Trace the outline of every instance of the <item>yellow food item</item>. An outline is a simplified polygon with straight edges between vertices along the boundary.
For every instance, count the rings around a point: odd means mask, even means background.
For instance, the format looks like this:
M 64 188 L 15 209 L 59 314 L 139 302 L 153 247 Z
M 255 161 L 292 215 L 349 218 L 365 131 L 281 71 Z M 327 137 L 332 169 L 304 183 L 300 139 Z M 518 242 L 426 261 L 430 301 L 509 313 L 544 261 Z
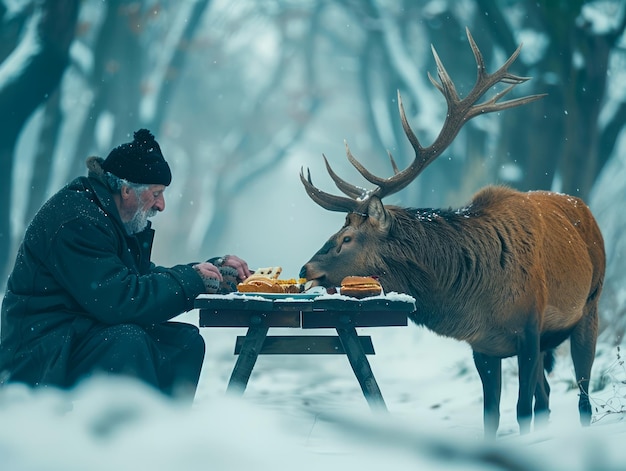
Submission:
M 237 291 L 242 292 L 274 293 L 284 293 L 285 291 L 283 287 L 274 279 L 260 276 L 252 277 L 252 276 L 237 285 Z
M 276 266 L 256 269 L 253 274 L 244 281 L 237 285 L 237 291 L 242 292 L 269 293 L 291 293 L 293 294 L 302 292 L 306 279 L 300 277 L 297 281 L 295 278 L 283 279 L 278 279 L 282 271 L 282 267 Z

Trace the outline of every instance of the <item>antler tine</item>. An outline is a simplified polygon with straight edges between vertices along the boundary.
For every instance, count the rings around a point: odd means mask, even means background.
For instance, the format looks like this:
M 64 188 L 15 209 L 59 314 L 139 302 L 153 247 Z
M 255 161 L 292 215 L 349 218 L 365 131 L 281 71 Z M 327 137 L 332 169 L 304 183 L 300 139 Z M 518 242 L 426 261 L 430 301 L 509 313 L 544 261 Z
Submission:
M 466 33 L 478 67 L 478 77 L 475 85 L 466 98 L 462 101 L 472 105 L 467 113 L 467 120 L 480 114 L 507 109 L 525 104 L 536 100 L 546 95 L 545 94 L 533 95 L 526 97 L 510 100 L 505 102 L 497 103 L 501 98 L 507 94 L 517 85 L 528 81 L 531 77 L 524 77 L 515 75 L 508 72 L 508 67 L 516 60 L 520 53 L 523 45 L 521 43 L 518 47 L 501 67 L 492 74 L 487 74 L 482 56 L 468 28 L 466 28 Z M 494 85 L 498 83 L 510 84 L 510 86 L 495 95 L 490 99 L 477 105 L 476 101 Z
M 402 99 L 399 89 L 397 92 L 398 105 L 402 126 L 406 136 L 417 154 L 421 153 L 423 150 L 423 148 L 419 141 L 417 137 L 412 130 L 408 122 L 404 108 Z M 439 86 L 439 84 L 436 85 Z
M 331 167 L 325 155 L 322 154 L 328 172 L 338 189 L 348 196 L 354 199 L 362 199 L 367 193 L 367 189 L 351 184 L 344 180 L 335 173 Z
M 399 111 L 402 125 L 404 131 L 415 152 L 415 158 L 411 164 L 407 168 L 402 171 L 399 170 L 390 152 L 388 152 L 394 171 L 394 176 L 386 179 L 378 179 L 377 183 L 378 187 L 373 193 L 382 198 L 387 195 L 392 194 L 401 190 L 414 180 L 416 177 L 430 161 L 425 153 L 425 150 L 410 126 L 405 111 L 399 89 L 397 93 Z
M 433 45 L 431 45 L 431 50 L 436 63 L 437 71 L 441 84 L 436 81 L 428 71 L 427 74 L 431 82 L 444 96 L 448 104 L 461 101 L 459 97 L 454 84 L 446 70 Z M 479 75 L 481 70 L 479 65 Z M 479 58 L 482 62 L 482 57 Z M 479 59 L 477 56 L 477 63 Z M 483 65 L 483 71 L 484 69 L 484 63 Z
M 300 178 L 308 195 L 313 201 L 325 209 L 338 212 L 352 212 L 358 207 L 359 203 L 357 200 L 345 197 L 333 195 L 322 191 L 315 187 L 311 178 L 310 170 L 307 167 L 307 179 L 304 175 L 304 169 L 302 166 L 300 174 Z
M 416 157 L 410 166 L 401 172 L 389 151 L 388 153 L 394 173 L 393 177 L 385 178 L 377 177 L 366 169 L 353 155 L 346 142 L 346 151 L 348 159 L 364 178 L 378 187 L 371 191 L 366 196 L 376 195 L 380 198 L 399 191 L 409 184 L 421 171 L 429 161 L 426 157 L 420 159 L 424 150 L 409 124 L 404 109 L 400 93 L 398 90 L 398 104 L 403 128 L 408 139 L 416 152 Z
M 522 83 L 515 81 L 521 79 L 524 82 L 530 78 L 517 77 L 507 72 L 508 67 L 516 60 L 522 50 L 523 44 L 520 44 L 503 65 L 493 74 L 495 76 L 502 71 L 506 73 L 499 81 L 506 83 Z M 478 77 L 477 82 L 480 82 L 481 76 L 486 76 L 490 75 L 486 71 L 483 57 L 468 27 L 466 27 L 466 34 L 477 64 L 478 70 Z M 508 80 L 513 79 L 514 81 L 510 82 Z
M 350 162 L 365 179 L 379 187 L 383 186 L 388 179 L 378 177 L 369 171 L 354 157 L 349 148 L 349 147 L 346 141 L 345 144 L 347 157 Z M 377 188 L 374 193 L 378 194 L 381 188 Z
M 498 102 L 501 98 L 510 92 L 518 83 L 515 83 L 495 95 L 490 99 L 482 103 L 471 108 L 468 113 L 468 120 L 475 116 L 492 112 L 511 108 L 532 102 L 547 96 L 547 94 L 539 94 L 522 97 L 500 102 Z
M 471 48 L 474 55 L 477 66 L 477 82 L 480 82 L 482 77 L 487 76 L 486 68 L 484 62 L 482 54 L 479 49 L 470 32 L 468 27 L 466 27 L 466 34 Z M 521 43 L 518 47 L 501 68 L 505 69 L 516 59 L 519 54 L 522 46 Z
M 387 151 L 390 161 L 391 164 L 394 171 L 394 174 L 398 174 L 399 173 L 399 169 L 390 151 Z

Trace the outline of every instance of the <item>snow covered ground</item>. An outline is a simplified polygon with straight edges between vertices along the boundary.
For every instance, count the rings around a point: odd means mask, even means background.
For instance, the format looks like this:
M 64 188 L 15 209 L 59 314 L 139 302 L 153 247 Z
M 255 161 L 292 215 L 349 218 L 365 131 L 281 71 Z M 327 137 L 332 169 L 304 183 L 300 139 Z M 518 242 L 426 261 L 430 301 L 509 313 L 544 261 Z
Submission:
M 594 372 L 594 384 L 604 383 L 602 389 L 592 392 L 592 404 L 597 408 L 592 427 L 582 430 L 578 424 L 577 392 L 574 387 L 571 362 L 565 347 L 559 354 L 552 378 L 551 422 L 546 430 L 519 437 L 515 420 L 517 385 L 515 360 L 505 360 L 501 432 L 495 445 L 482 441 L 482 403 L 480 382 L 474 369 L 468 345 L 440 337 L 412 325 L 404 327 L 359 329 L 361 334 L 371 335 L 377 355 L 368 357 L 389 409 L 389 414 L 371 413 L 345 356 L 260 356 L 244 397 L 237 399 L 223 395 L 234 363 L 233 347 L 236 335 L 243 335 L 243 329 L 202 329 L 208 350 L 195 404 L 191 407 L 169 401 L 133 381 L 94 378 L 68 393 L 51 390 L 34 391 L 15 385 L 0 389 L 0 469 L 9 471 L 136 470 L 271 470 L 282 469 L 315 470 L 355 469 L 434 470 L 605 470 L 626 469 L 626 372 L 620 350 L 600 344 Z M 197 324 L 197 310 L 179 318 Z M 276 329 L 271 334 L 286 333 Z

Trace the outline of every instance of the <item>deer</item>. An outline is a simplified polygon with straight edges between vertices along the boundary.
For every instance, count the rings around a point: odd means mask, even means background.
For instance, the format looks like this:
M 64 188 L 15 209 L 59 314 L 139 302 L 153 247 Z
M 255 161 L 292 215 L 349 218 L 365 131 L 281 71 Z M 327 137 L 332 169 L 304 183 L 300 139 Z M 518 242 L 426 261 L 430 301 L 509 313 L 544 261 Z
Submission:
M 467 37 L 477 65 L 477 79 L 471 90 L 462 100 L 432 44 L 439 82 L 428 73 L 429 79 L 445 98 L 448 112 L 438 135 L 429 147 L 422 146 L 408 123 L 400 93 L 397 98 L 402 128 L 415 152 L 414 161 L 401 172 L 388 151 L 394 174 L 387 179 L 370 173 L 353 155 L 345 142 L 347 159 L 374 188 L 369 190 L 349 183 L 333 171 L 326 156 L 322 154 L 328 174 L 343 195 L 327 193 L 314 186 L 309 169 L 300 168 L 300 179 L 309 197 L 325 210 L 347 213 L 344 224 L 303 266 L 299 275 L 313 286 L 338 287 L 345 275 L 377 276 L 385 292 L 406 293 L 415 299 L 416 310 L 408 316 L 411 321 L 440 335 L 468 343 L 482 384 L 483 400 L 483 429 L 485 438 L 496 439 L 499 426 L 502 382 L 502 359 L 517 356 L 519 386 L 516 416 L 520 434 L 529 433 L 533 423 L 535 430 L 548 423 L 550 387 L 546 378 L 555 363 L 555 348 L 568 339 L 579 395 L 579 419 L 582 426 L 589 426 L 592 418 L 589 385 L 598 332 L 598 304 L 603 284 L 606 263 L 603 236 L 589 208 L 580 198 L 552 191 L 518 191 L 506 185 L 489 185 L 479 190 L 468 204 L 458 209 L 425 209 L 383 205 L 381 199 L 406 187 L 449 146 L 464 124 L 474 117 L 523 105 L 542 98 L 542 94 L 500 100 L 515 87 L 531 78 L 509 74 L 508 69 L 520 53 L 521 44 L 497 71 L 488 74 L 481 53 L 468 29 Z M 497 84 L 509 85 L 489 99 L 483 96 Z

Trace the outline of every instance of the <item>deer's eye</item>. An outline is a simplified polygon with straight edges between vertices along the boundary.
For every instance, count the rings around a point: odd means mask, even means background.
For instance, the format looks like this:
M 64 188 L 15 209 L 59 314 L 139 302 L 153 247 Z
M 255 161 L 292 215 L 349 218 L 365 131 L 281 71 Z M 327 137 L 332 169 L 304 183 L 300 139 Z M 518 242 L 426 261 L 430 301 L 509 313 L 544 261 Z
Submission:
M 349 236 L 345 236 L 343 239 L 342 243 L 347 243 L 351 242 L 352 238 Z

